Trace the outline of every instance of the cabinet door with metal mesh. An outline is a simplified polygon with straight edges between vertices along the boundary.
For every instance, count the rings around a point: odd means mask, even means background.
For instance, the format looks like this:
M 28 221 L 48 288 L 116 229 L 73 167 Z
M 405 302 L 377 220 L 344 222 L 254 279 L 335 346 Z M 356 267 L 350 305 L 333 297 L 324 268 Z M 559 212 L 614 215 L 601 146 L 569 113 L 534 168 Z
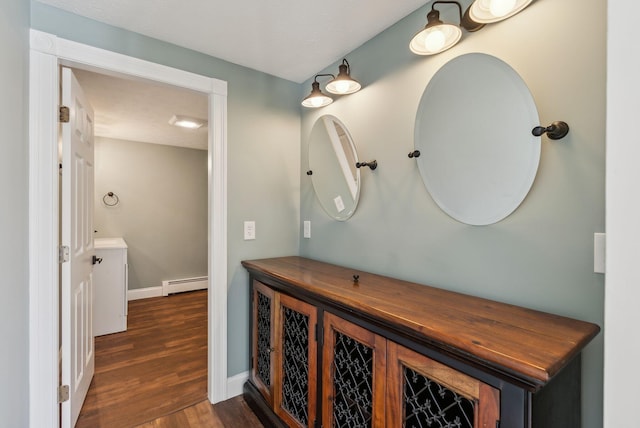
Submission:
M 384 425 L 385 408 L 384 404 L 386 353 L 386 340 L 382 337 L 329 313 L 325 313 L 324 320 L 323 374 L 322 386 L 323 394 L 329 399 L 323 400 L 323 426 L 342 428 L 379 427 Z
M 316 331 L 317 311 L 315 307 L 286 295 L 279 294 L 279 347 L 276 360 L 276 378 L 278 383 L 275 390 L 275 402 L 276 412 L 290 427 L 313 427 L 316 421 L 317 361 L 317 350 Z
M 251 377 L 252 382 L 261 393 L 267 402 L 272 406 L 273 402 L 275 367 L 275 349 L 276 303 L 277 295 L 274 291 L 258 281 L 253 281 L 252 310 L 253 314 L 252 319 L 252 354 Z
M 387 426 L 393 427 L 474 428 L 495 428 L 499 417 L 500 406 L 498 390 L 473 378 L 390 341 L 387 344 Z

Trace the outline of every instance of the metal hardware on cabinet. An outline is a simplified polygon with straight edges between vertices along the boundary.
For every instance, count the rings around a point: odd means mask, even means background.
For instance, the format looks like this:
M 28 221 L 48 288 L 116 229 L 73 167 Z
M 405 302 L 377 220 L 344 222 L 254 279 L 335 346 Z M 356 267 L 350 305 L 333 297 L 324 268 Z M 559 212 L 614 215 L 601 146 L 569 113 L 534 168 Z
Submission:
M 312 170 L 308 170 L 306 173 L 306 175 L 310 176 L 314 173 L 313 172 Z
M 548 138 L 552 140 L 558 140 L 564 138 L 569 132 L 569 126 L 566 122 L 560 121 L 554 121 L 552 124 L 546 127 L 542 126 L 537 126 L 533 128 L 532 133 L 535 136 L 541 136 L 546 133 Z
M 93 265 L 97 264 L 101 264 L 103 260 L 101 257 L 98 257 L 94 255 L 92 257 L 92 263 Z
M 357 162 L 355 166 L 358 168 L 364 167 L 368 167 L 372 170 L 374 170 L 378 167 L 376 159 L 368 162 Z
M 420 157 L 420 153 L 421 154 L 419 150 L 415 150 L 411 152 L 408 155 L 409 158 L 416 158 Z

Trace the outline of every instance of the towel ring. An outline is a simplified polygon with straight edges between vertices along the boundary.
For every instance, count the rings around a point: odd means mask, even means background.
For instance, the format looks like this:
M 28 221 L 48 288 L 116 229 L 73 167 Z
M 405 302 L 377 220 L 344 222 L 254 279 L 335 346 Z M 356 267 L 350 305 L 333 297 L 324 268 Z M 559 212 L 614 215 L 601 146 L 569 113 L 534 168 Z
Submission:
M 106 206 L 110 206 L 111 207 L 116 205 L 119 203 L 119 199 L 117 195 L 113 192 L 109 192 L 103 196 L 103 202 Z

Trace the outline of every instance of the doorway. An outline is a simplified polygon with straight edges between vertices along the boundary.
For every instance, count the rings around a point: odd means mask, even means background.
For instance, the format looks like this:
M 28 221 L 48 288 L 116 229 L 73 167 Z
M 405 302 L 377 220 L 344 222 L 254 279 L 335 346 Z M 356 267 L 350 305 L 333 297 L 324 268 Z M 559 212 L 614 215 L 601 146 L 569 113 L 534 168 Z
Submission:
M 58 195 L 57 120 L 59 69 L 61 65 L 129 78 L 148 80 L 203 93 L 208 96 L 210 130 L 208 140 L 208 270 L 209 286 L 208 309 L 208 396 L 210 402 L 215 403 L 227 399 L 227 306 L 227 237 L 226 126 L 227 92 L 226 82 L 58 38 L 50 34 L 31 29 L 30 74 L 30 152 L 29 225 L 30 351 L 30 427 L 56 427 L 58 419 L 58 322 L 59 318 L 57 290 L 58 268 Z

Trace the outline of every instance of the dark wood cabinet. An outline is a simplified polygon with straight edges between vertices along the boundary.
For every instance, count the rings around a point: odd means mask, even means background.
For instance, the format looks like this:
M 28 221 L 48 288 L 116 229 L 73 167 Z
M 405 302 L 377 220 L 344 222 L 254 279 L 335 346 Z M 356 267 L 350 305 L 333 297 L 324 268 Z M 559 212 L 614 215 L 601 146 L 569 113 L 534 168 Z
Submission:
M 471 428 L 580 428 L 581 351 L 600 330 L 597 325 L 586 322 L 297 257 L 285 257 L 242 262 L 250 274 L 252 287 L 251 354 L 251 376 L 245 387 L 245 398 L 267 426 L 319 427 L 391 427 L 456 426 Z
M 279 295 L 278 323 L 276 325 L 277 345 L 276 372 L 275 409 L 278 416 L 290 426 L 299 427 L 311 427 L 316 420 L 317 364 L 317 339 L 316 334 L 317 316 L 315 307 L 286 295 Z
M 276 343 L 275 338 L 276 312 L 276 294 L 274 290 L 258 282 L 255 281 L 252 292 L 252 350 L 250 379 L 263 396 L 269 405 L 273 407 L 274 399 L 274 391 L 275 369 L 276 365 L 275 358 L 275 350 Z
M 500 402 L 499 390 L 476 379 L 393 342 L 387 342 L 387 380 L 386 427 L 423 427 L 430 426 L 480 428 L 495 428 L 499 420 Z
M 322 403 L 322 424 L 331 427 L 377 427 L 384 426 L 385 411 L 386 353 L 386 340 L 382 337 L 325 311 L 324 320 L 323 369 L 322 389 L 325 399 Z
M 316 422 L 317 364 L 317 339 L 316 334 L 317 312 L 315 307 L 286 295 L 276 292 L 258 281 L 254 281 L 252 293 L 252 351 L 250 380 L 264 398 L 265 402 L 281 420 L 291 427 L 307 427 Z

